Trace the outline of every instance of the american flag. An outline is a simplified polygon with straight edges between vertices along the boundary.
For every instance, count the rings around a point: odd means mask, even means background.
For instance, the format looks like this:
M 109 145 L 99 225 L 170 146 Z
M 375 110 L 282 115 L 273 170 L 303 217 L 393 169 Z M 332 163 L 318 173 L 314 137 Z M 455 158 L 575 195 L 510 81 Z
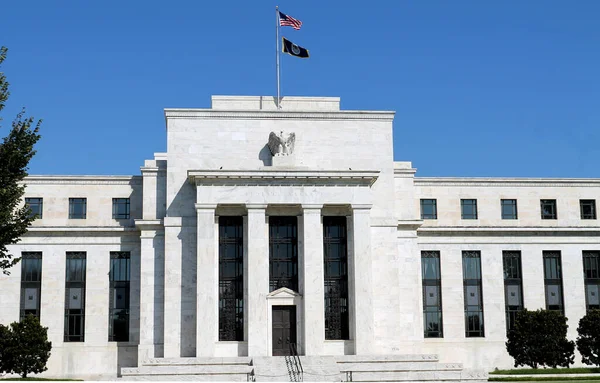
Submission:
M 302 23 L 300 20 L 298 20 L 279 11 L 280 25 L 281 26 L 290 26 L 297 30 L 301 29 Z

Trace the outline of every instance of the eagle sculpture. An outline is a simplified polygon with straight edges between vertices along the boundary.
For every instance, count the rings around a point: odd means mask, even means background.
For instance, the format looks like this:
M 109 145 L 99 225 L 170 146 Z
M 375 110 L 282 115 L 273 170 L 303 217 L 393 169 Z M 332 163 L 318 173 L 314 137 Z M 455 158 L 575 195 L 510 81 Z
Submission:
M 272 155 L 275 156 L 287 156 L 293 153 L 295 141 L 295 133 L 291 133 L 286 135 L 285 136 L 282 130 L 278 136 L 274 131 L 270 133 L 268 142 L 268 146 Z

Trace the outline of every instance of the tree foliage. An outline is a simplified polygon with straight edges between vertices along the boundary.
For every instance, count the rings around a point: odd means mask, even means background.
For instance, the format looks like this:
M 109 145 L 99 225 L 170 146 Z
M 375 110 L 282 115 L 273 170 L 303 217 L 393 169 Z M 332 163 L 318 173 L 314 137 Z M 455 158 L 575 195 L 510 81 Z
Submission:
M 584 364 L 600 366 L 600 310 L 589 310 L 586 314 L 579 322 L 578 330 L 577 348 L 582 357 L 582 361 Z
M 558 366 L 567 367 L 574 362 L 574 355 L 575 343 L 566 338 L 568 326 L 566 317 L 559 312 L 544 310 L 530 311 L 525 309 L 517 314 L 514 328 L 508 334 L 506 345 L 508 353 L 514 358 L 514 367 L 525 365 L 535 368 L 542 366 L 549 366 L 554 368 Z
M 8 327 L 0 325 L 0 372 L 13 373 L 19 374 L 25 379 L 29 373 L 40 373 L 47 370 L 46 364 L 49 358 L 51 349 L 51 343 L 47 338 L 47 327 L 42 327 L 39 322 L 38 318 L 32 315 L 28 315 L 20 322 L 14 322 Z
M 7 246 L 18 242 L 25 233 L 30 224 L 35 218 L 30 216 L 30 209 L 26 206 L 21 206 L 25 188 L 21 182 L 27 174 L 28 164 L 36 152 L 34 146 L 41 136 L 38 134 L 41 120 L 35 122 L 33 117 L 26 117 L 24 108 L 13 121 L 11 130 L 0 145 L 0 269 L 5 274 L 9 274 L 8 269 L 16 264 L 20 259 L 9 252 Z M 0 113 L 4 108 L 10 94 L 9 85 L 3 72 L 0 72 Z M 0 66 L 5 59 L 7 52 L 6 47 L 0 47 Z

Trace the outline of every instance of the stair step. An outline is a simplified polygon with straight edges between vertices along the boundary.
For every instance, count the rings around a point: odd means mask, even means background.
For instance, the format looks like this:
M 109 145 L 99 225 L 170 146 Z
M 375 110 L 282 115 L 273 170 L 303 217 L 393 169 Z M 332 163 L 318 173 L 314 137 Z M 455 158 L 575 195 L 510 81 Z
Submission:
M 423 361 L 436 362 L 439 360 L 438 355 L 432 354 L 407 354 L 403 355 L 353 355 L 335 356 L 337 363 L 378 363 L 401 362 L 425 362 Z
M 365 362 L 361 363 L 342 363 L 338 365 L 341 372 L 349 371 L 364 372 L 378 371 L 387 372 L 387 371 L 392 372 L 396 371 L 400 372 L 405 371 L 422 371 L 426 372 L 437 371 L 461 371 L 463 368 L 462 364 L 458 363 L 419 362 L 391 362 L 387 363 L 377 362 L 373 363 L 369 362 Z
M 196 375 L 209 374 L 215 375 L 222 374 L 246 374 L 252 372 L 253 366 L 227 365 L 175 365 L 166 366 L 160 365 L 158 366 L 145 366 L 134 368 L 123 368 L 121 371 L 122 376 L 135 375 L 171 375 L 178 374 L 187 375 L 192 374 Z
M 165 365 L 250 365 L 253 359 L 249 357 L 215 357 L 195 358 L 153 358 L 144 363 L 144 365 L 152 366 Z

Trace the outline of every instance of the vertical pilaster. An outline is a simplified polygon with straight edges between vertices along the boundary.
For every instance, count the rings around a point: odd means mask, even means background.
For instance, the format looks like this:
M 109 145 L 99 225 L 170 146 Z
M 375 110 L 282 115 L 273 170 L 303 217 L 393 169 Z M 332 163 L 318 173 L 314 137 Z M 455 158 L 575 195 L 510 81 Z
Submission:
M 164 327 L 164 357 L 176 358 L 181 356 L 181 307 L 182 271 L 182 239 L 180 239 L 181 229 L 181 217 L 165 217 L 164 221 L 165 231 L 165 248 L 170 250 L 165 253 L 164 292 L 165 298 Z
M 218 309 L 217 305 L 218 289 L 218 257 L 216 245 L 215 227 L 216 223 L 215 209 L 217 205 L 213 204 L 196 204 L 197 218 L 197 290 L 196 357 L 207 357 L 214 356 L 215 343 L 218 341 Z
M 370 211 L 371 205 L 360 205 L 352 204 L 352 262 L 349 263 L 352 283 L 351 286 L 353 309 L 351 314 L 353 314 L 353 323 L 351 335 L 354 339 L 355 355 L 361 355 L 372 353 L 371 347 L 374 337 L 374 321 L 372 297 L 372 265 L 371 242 Z
M 303 253 L 303 262 L 302 266 L 303 274 L 304 334 L 305 334 L 304 345 L 304 350 L 306 355 L 319 355 L 323 352 L 325 328 L 324 297 L 324 274 L 323 251 L 323 230 L 321 216 L 322 205 L 302 205 L 303 211 L 303 225 L 302 229 Z
M 162 258 L 155 253 L 162 251 L 156 248 L 157 236 L 160 234 L 158 230 L 142 226 L 140 238 L 141 243 L 140 260 L 140 328 L 138 354 L 138 364 L 148 359 L 156 357 L 155 352 L 156 345 L 160 340 L 158 334 L 162 330 L 155 327 L 161 324 L 156 322 L 156 312 L 160 311 L 156 305 L 158 298 L 155 288 L 156 282 L 155 274 L 156 272 L 156 262 Z M 142 225 L 136 222 L 139 228 Z
M 267 334 L 268 318 L 268 307 L 266 297 L 269 292 L 269 258 L 268 235 L 268 225 L 266 221 L 266 205 L 247 205 L 248 223 L 248 233 L 247 237 L 248 247 L 247 255 L 249 268 L 253 271 L 244 277 L 247 282 L 248 300 L 248 352 L 249 356 L 265 356 L 269 355 Z

